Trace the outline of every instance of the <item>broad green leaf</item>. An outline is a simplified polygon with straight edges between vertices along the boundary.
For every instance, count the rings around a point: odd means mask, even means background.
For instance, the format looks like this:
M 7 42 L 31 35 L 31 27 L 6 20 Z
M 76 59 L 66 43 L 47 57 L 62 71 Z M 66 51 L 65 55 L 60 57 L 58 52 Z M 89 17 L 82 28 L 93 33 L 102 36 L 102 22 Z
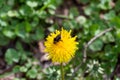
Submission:
M 24 50 L 22 44 L 21 42 L 20 44 L 19 40 L 17 43 L 16 41 L 16 49 L 22 51 Z
M 6 51 L 5 55 L 5 59 L 8 64 L 13 64 L 14 62 L 18 62 L 20 58 L 20 56 L 19 52 L 15 51 L 17 50 L 10 48 Z
M 32 27 L 28 21 L 25 21 L 24 23 L 26 32 L 30 32 L 32 29 Z
M 92 51 L 100 51 L 101 50 L 103 46 L 103 42 L 99 39 L 95 40 L 89 47 Z
M 110 11 L 110 12 L 105 14 L 104 17 L 105 20 L 109 20 L 113 19 L 116 15 L 115 16 L 115 11 Z
M 111 24 L 117 28 L 120 28 L 120 17 L 116 16 L 117 17 L 114 17 L 110 20 Z
M 16 73 L 20 71 L 20 67 L 22 66 L 17 65 L 13 68 L 13 72 L 14 72 Z
M 0 0 L 0 7 L 2 7 L 5 2 L 3 1 L 5 0 Z
M 117 29 L 115 33 L 118 39 L 120 39 L 120 29 Z
M 0 25 L 3 26 L 7 26 L 9 24 L 7 22 L 0 19 Z
M 79 15 L 78 9 L 75 7 L 71 7 L 69 13 L 72 17 L 75 17 Z
M 101 0 L 98 6 L 100 8 L 104 10 L 111 9 L 112 7 L 110 4 L 111 0 Z
M 19 35 L 19 37 L 24 39 L 26 36 L 25 25 L 23 23 L 19 23 L 21 24 L 16 25 L 15 32 L 18 37 Z
M 40 28 L 40 27 L 36 29 L 35 34 L 31 35 L 33 40 L 40 40 L 44 38 L 44 32 L 43 28 Z
M 97 35 L 100 29 L 99 30 L 99 25 L 97 24 L 92 24 L 89 28 L 90 33 L 94 36 Z
M 33 12 L 33 10 L 31 9 L 32 8 L 26 5 L 23 6 L 22 5 L 19 11 L 22 16 L 30 16 L 28 17 L 32 16 Z
M 35 1 L 27 1 L 26 5 L 27 4 L 29 6 L 33 8 L 33 7 L 37 7 L 38 5 L 39 4 Z
M 116 4 L 115 5 L 115 10 L 116 12 L 120 10 L 120 0 L 117 0 Z
M 27 76 L 31 78 L 33 78 L 37 77 L 37 70 L 34 68 L 30 69 L 27 73 Z
M 8 11 L 7 15 L 10 17 L 18 17 L 19 15 L 20 14 L 16 11 L 10 11 L 12 10 Z
M 5 36 L 1 33 L 0 34 L 0 46 L 4 46 L 8 44 L 10 40 Z
M 7 37 L 12 39 L 13 38 L 15 37 L 15 33 L 13 31 L 7 30 L 3 30 L 3 34 Z
M 20 71 L 23 72 L 27 72 L 28 68 L 24 66 L 22 66 L 21 68 L 20 66 Z

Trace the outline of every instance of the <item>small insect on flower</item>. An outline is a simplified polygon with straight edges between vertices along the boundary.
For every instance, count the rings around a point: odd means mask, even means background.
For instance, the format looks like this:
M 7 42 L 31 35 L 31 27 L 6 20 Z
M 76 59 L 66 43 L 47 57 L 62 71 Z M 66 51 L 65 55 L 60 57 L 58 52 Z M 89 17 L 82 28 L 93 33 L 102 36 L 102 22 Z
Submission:
M 72 37 L 71 34 L 71 29 L 69 32 L 65 30 L 62 28 L 61 31 L 57 30 L 54 32 L 50 33 L 50 34 L 46 39 L 45 44 L 44 42 L 46 49 L 45 47 L 45 52 L 49 53 L 48 54 L 48 56 L 52 61 L 54 63 L 56 62 L 61 63 L 66 63 L 70 61 L 74 56 L 75 55 L 75 51 L 78 49 L 77 46 L 78 42 L 76 42 L 76 38 L 77 36 Z
M 60 34 L 54 38 L 54 44 L 55 44 L 61 40 L 61 35 Z

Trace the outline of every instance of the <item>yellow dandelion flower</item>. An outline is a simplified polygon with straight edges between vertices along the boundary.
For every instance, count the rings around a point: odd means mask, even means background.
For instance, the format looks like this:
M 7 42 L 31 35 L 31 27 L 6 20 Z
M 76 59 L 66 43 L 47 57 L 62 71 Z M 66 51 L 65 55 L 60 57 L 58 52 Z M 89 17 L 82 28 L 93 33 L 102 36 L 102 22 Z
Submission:
M 52 62 L 55 63 L 55 62 L 62 63 L 66 63 L 70 61 L 74 56 L 75 54 L 76 49 L 77 51 L 77 46 L 78 42 L 75 41 L 77 36 L 73 37 L 71 37 L 71 29 L 69 32 L 65 30 L 64 31 L 63 27 L 61 31 L 57 30 L 49 35 L 46 39 L 45 44 L 45 48 L 46 46 L 45 51 L 46 52 L 47 52 L 50 59 L 52 59 Z

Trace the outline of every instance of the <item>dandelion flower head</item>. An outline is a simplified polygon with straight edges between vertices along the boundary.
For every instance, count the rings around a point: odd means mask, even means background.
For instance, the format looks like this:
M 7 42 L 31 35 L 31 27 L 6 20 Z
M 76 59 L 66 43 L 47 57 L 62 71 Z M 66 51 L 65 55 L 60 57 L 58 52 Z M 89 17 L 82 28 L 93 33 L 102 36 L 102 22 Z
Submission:
M 50 35 L 46 38 L 45 45 L 46 49 L 45 47 L 45 52 L 49 53 L 48 54 L 48 56 L 52 61 L 54 63 L 56 62 L 61 63 L 66 63 L 70 61 L 74 56 L 75 54 L 76 49 L 77 51 L 77 46 L 78 42 L 76 42 L 76 37 L 78 36 L 72 37 L 71 34 L 71 29 L 69 32 L 65 30 L 64 31 L 63 27 L 61 31 L 57 30 L 54 32 L 50 33 Z

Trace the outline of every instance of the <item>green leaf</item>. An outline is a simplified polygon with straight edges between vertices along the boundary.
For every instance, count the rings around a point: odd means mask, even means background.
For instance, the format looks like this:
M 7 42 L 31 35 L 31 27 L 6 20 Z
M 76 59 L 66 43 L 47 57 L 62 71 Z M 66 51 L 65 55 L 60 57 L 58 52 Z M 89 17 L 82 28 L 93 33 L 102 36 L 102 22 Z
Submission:
M 84 11 L 85 14 L 90 16 L 92 12 L 92 8 L 90 7 L 86 7 Z
M 30 69 L 27 73 L 27 76 L 31 78 L 35 78 L 37 75 L 37 70 L 34 68 Z
M 22 16 L 30 16 L 28 17 L 32 16 L 33 12 L 33 10 L 31 9 L 32 8 L 26 5 L 25 5 L 21 7 L 19 11 Z
M 29 61 L 29 62 L 24 65 L 28 68 L 30 68 L 32 66 L 32 62 Z
M 16 26 L 15 31 L 16 35 L 19 36 L 19 37 L 24 39 L 25 38 L 26 30 L 25 32 L 25 27 L 23 26 L 26 26 L 22 23 L 20 23 Z
M 9 24 L 7 22 L 0 19 L 0 25 L 3 26 L 7 26 Z
M 18 17 L 19 15 L 20 14 L 16 11 L 9 10 L 11 11 L 8 11 L 7 15 L 10 17 Z
M 109 32 L 104 35 L 107 37 L 107 41 L 110 42 L 114 42 L 115 40 L 114 35 L 113 37 L 112 33 Z
M 75 17 L 79 15 L 78 9 L 75 7 L 71 7 L 70 9 L 70 13 L 69 14 L 73 17 Z
M 5 59 L 7 63 L 11 65 L 12 64 L 14 63 L 12 62 L 18 62 L 20 58 L 20 56 L 19 52 L 18 52 L 14 49 L 10 48 L 6 51 L 5 55 Z
M 115 33 L 117 38 L 120 39 L 120 29 L 117 29 Z
M 116 15 L 115 16 L 115 11 L 113 11 L 111 10 L 110 12 L 105 14 L 104 17 L 105 20 L 109 20 L 113 19 Z
M 16 25 L 15 32 L 15 34 L 26 42 L 28 42 L 32 39 L 30 39 L 30 34 L 29 33 L 32 29 L 32 28 L 28 22 L 26 21 L 21 23 L 20 23 Z
M 33 8 L 33 7 L 37 7 L 38 5 L 39 4 L 35 1 L 27 1 L 27 5 Z
M 115 6 L 115 10 L 116 12 L 120 10 L 120 0 L 117 0 Z
M 24 78 L 15 78 L 12 80 L 27 80 Z
M 17 65 L 13 68 L 13 72 L 14 72 L 16 73 L 20 71 L 20 67 L 22 66 Z
M 7 37 L 6 39 L 6 35 L 5 37 L 1 32 L 0 34 L 0 47 L 2 45 L 3 46 L 8 44 L 9 43 L 9 39 Z
M 117 17 L 114 17 L 110 20 L 111 24 L 115 26 L 116 28 L 120 28 L 120 20 L 119 16 L 115 16 Z
M 17 43 L 16 41 L 16 49 L 22 51 L 23 51 L 23 47 L 21 42 L 20 44 L 19 40 Z
M 38 27 L 40 28 L 36 29 L 35 34 L 32 35 L 32 39 L 35 40 L 40 40 L 44 38 L 44 32 L 43 28 Z
M 94 36 L 98 33 L 100 29 L 99 30 L 99 25 L 97 24 L 92 24 L 89 29 L 91 34 Z
M 26 61 L 28 57 L 27 57 L 26 53 L 21 51 L 20 53 L 22 53 L 21 58 L 22 61 Z
M 100 0 L 100 5 L 99 3 L 98 7 L 104 10 L 111 9 L 112 7 L 110 4 L 111 0 Z
M 13 38 L 15 37 L 15 33 L 13 31 L 7 30 L 3 30 L 3 34 L 7 37 L 12 39 Z
M 101 50 L 103 46 L 103 42 L 99 39 L 98 39 L 92 43 L 89 47 L 92 51 L 100 51 Z
M 0 0 L 0 7 L 2 7 L 4 3 L 4 0 Z
M 20 66 L 20 71 L 23 72 L 27 72 L 28 68 L 24 66 L 22 66 L 21 68 Z
M 27 21 L 24 22 L 26 32 L 30 32 L 32 29 L 32 28 L 29 22 Z
M 43 12 L 36 12 L 36 13 L 38 16 L 39 17 L 43 19 L 46 19 L 49 15 L 49 13 L 48 15 L 46 11 L 41 11 Z

